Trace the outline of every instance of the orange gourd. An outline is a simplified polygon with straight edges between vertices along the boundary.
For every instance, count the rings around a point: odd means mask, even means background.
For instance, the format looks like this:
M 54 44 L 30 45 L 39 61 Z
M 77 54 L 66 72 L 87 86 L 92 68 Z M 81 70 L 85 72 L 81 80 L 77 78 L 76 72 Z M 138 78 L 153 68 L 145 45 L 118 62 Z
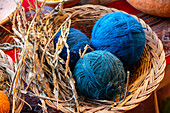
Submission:
M 170 17 L 170 0 L 127 0 L 127 2 L 137 9 L 145 13 L 157 16 L 164 17 Z
M 10 111 L 10 102 L 8 98 L 4 92 L 2 91 L 0 91 L 0 113 L 9 113 Z

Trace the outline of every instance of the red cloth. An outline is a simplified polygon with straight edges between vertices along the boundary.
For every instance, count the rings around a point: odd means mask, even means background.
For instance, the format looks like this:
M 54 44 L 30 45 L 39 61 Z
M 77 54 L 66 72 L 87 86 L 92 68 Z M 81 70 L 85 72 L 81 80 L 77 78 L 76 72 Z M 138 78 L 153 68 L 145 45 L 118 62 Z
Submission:
M 166 58 L 166 65 L 170 64 L 170 56 Z
M 134 8 L 128 3 L 125 1 L 116 1 L 112 3 L 107 6 L 107 7 L 116 8 L 116 9 L 124 11 L 130 14 L 136 15 L 136 14 L 140 13 L 140 11 Z
M 27 0 L 23 0 L 22 6 L 24 7 L 26 12 L 30 10 L 29 9 L 28 7 L 30 6 Z M 34 0 L 28 0 L 33 4 L 34 4 L 33 1 Z
M 28 10 L 29 4 L 27 0 L 23 0 L 22 6 L 25 8 L 25 11 L 28 11 L 29 9 Z M 31 3 L 33 3 L 33 0 L 30 0 Z
M 16 62 L 15 59 L 15 50 L 13 49 L 14 50 L 9 50 L 4 53 L 8 55 L 14 60 L 12 61 Z M 19 58 L 19 57 L 18 53 L 17 51 L 16 58 L 17 56 L 17 62 Z

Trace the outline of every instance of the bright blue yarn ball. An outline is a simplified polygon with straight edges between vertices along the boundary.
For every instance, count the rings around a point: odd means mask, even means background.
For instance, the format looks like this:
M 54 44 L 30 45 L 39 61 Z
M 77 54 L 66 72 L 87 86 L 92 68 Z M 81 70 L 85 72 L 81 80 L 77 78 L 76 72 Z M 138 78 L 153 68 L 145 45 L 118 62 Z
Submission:
M 143 28 L 139 22 L 134 18 L 130 15 L 125 13 L 119 12 L 113 12 L 115 13 L 111 13 L 107 14 L 98 20 L 95 24 L 92 31 L 91 40 L 91 46 L 96 50 L 106 50 L 110 52 L 116 56 L 123 62 L 125 66 L 133 64 L 140 60 L 144 50 L 146 38 L 145 39 L 145 34 Z
M 109 52 L 107 51 L 97 50 L 88 53 L 84 55 L 84 57 L 80 59 L 79 60 L 76 65 L 73 74 L 73 76 L 76 82 L 76 86 L 80 93 L 90 98 L 95 99 L 115 99 L 116 94 L 122 94 L 123 92 L 122 90 L 126 80 L 126 74 L 121 61 L 115 56 Z
M 85 48 L 86 44 L 89 44 L 89 40 L 87 36 L 85 34 L 78 30 L 73 28 L 70 28 L 69 34 L 67 38 L 67 41 L 66 41 L 69 47 L 70 53 L 70 60 L 69 64 L 72 71 L 76 63 L 79 59 L 80 58 L 79 54 L 79 50 L 80 48 L 82 53 L 84 50 L 84 46 Z M 65 46 L 64 47 L 60 55 L 66 62 L 67 59 L 67 50 Z M 61 29 L 54 38 L 53 40 L 54 44 L 54 48 L 56 48 L 56 43 L 58 42 L 58 38 L 59 38 L 61 34 Z M 88 48 L 87 52 L 91 51 Z

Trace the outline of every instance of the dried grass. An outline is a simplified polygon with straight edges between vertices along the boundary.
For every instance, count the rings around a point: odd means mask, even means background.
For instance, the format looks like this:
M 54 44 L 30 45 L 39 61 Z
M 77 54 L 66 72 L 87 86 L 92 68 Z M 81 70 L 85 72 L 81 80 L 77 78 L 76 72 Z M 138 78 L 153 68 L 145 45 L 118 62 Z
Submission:
M 34 4 L 32 4 L 28 1 L 30 5 L 29 10 L 31 14 L 31 20 L 27 20 L 24 9 L 19 2 L 19 4 L 11 19 L 13 24 L 12 28 L 15 38 L 14 36 L 15 41 L 15 45 L 5 44 L 1 45 L 4 50 L 7 46 L 8 49 L 13 48 L 20 48 L 20 54 L 18 63 L 13 63 L 17 66 L 13 67 L 6 67 L 5 69 L 10 70 L 8 69 L 12 68 L 11 72 L 10 89 L 6 89 L 9 91 L 9 97 L 11 97 L 12 103 L 12 112 L 20 112 L 22 108 L 24 103 L 25 103 L 23 94 L 29 94 L 27 95 L 38 97 L 42 104 L 38 106 L 41 106 L 44 112 L 47 112 L 47 104 L 52 106 L 59 110 L 72 112 L 79 111 L 79 105 L 77 99 L 77 94 L 75 89 L 74 80 L 71 72 L 69 66 L 69 60 L 70 56 L 68 46 L 66 42 L 67 37 L 69 32 L 71 21 L 70 19 L 71 15 L 64 13 L 62 10 L 63 3 L 62 2 L 52 11 L 45 14 L 43 12 L 44 4 L 39 5 L 38 1 L 34 0 Z M 58 57 L 64 46 L 66 46 L 68 55 L 66 63 L 62 58 Z M 54 37 L 59 31 L 62 30 L 61 35 L 56 45 L 56 49 L 54 49 L 52 41 Z M 0 67 L 4 67 L 9 63 L 12 63 L 12 59 L 5 61 L 4 66 L 1 61 Z M 66 109 L 65 106 L 71 106 L 75 103 L 74 109 Z M 1 57 L 4 58 L 4 52 Z M 70 103 L 69 105 L 68 100 Z

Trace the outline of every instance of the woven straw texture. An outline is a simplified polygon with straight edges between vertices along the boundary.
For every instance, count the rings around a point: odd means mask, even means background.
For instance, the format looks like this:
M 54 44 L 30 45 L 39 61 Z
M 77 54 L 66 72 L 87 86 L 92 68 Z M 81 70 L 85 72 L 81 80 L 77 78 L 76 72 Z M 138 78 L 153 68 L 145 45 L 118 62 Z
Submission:
M 136 80 L 132 83 L 130 85 L 127 90 L 132 93 L 131 94 L 127 96 L 124 100 L 117 104 L 114 103 L 116 102 L 104 100 L 95 100 L 86 98 L 79 96 L 80 111 L 83 112 L 102 112 L 100 113 L 107 112 L 111 112 L 109 111 L 116 112 L 122 112 L 130 110 L 134 108 L 139 105 L 142 101 L 146 100 L 151 94 L 159 85 L 164 76 L 164 70 L 166 65 L 165 56 L 162 43 L 157 36 L 147 24 L 141 19 L 133 15 L 132 15 L 137 21 L 141 23 L 142 26 L 146 28 L 145 30 L 146 40 L 146 45 L 145 47 L 147 48 L 150 58 L 142 62 L 143 64 L 148 63 L 149 63 L 149 65 L 145 65 L 143 68 L 141 63 L 140 69 L 141 67 L 142 69 L 141 73 L 137 73 L 140 74 Z M 83 32 L 90 38 L 91 34 L 90 34 L 92 30 L 93 26 L 97 20 L 103 16 L 108 13 L 115 12 L 119 12 L 119 10 L 112 8 L 108 8 L 103 6 L 97 5 L 85 5 L 81 6 L 77 6 L 70 8 L 64 9 L 65 12 L 73 14 L 71 19 L 72 21 L 71 27 L 77 28 Z M 148 54 L 145 54 L 146 57 Z

